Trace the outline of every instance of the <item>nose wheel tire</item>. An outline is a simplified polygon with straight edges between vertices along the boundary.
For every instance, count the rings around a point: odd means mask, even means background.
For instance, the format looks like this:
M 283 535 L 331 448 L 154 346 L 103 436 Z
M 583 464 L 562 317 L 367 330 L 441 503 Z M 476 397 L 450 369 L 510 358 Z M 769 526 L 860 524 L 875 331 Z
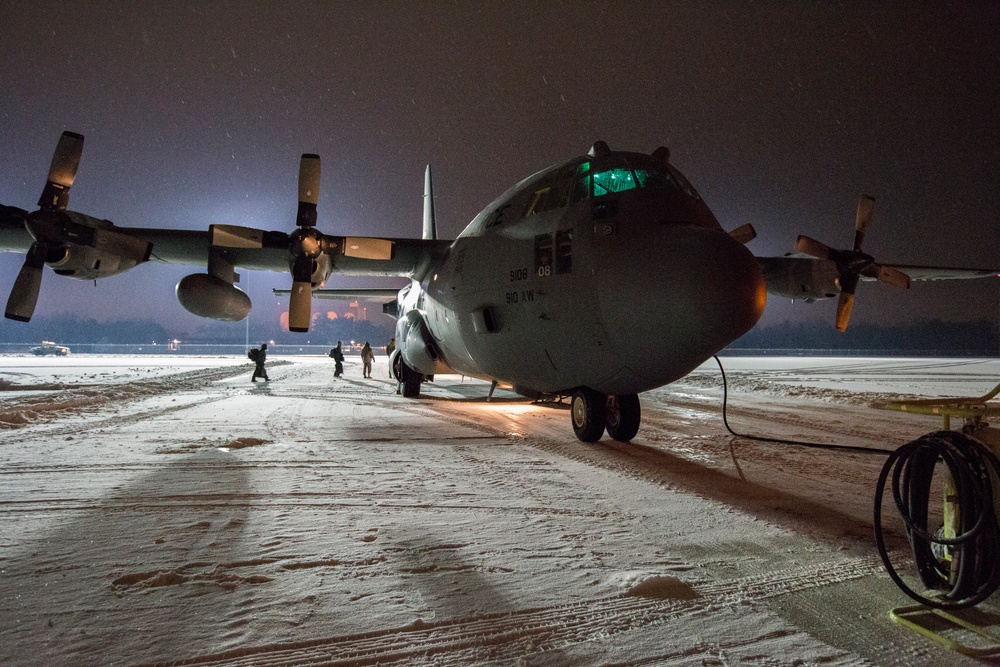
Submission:
M 606 426 L 608 435 L 616 441 L 627 442 L 634 438 L 638 431 L 641 418 L 640 406 L 637 394 L 623 394 L 621 395 L 611 395 L 607 396 L 606 417 Z
M 406 398 L 418 398 L 420 394 L 421 384 L 423 378 L 421 374 L 415 370 L 410 368 L 400 357 L 400 373 L 402 381 L 402 395 Z
M 596 442 L 602 437 L 606 424 L 606 416 L 607 396 L 589 388 L 583 387 L 574 392 L 571 402 L 571 417 L 574 431 L 579 440 L 586 442 Z

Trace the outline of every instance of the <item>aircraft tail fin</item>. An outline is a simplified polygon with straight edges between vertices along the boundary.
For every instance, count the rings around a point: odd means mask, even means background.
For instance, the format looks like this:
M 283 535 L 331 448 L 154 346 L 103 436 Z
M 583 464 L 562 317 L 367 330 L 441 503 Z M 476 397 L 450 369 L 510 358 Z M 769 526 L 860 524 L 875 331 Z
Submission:
M 437 238 L 435 216 L 434 212 L 431 168 L 428 164 L 425 171 L 424 201 L 423 218 L 423 233 L 422 238 L 426 240 L 434 240 Z

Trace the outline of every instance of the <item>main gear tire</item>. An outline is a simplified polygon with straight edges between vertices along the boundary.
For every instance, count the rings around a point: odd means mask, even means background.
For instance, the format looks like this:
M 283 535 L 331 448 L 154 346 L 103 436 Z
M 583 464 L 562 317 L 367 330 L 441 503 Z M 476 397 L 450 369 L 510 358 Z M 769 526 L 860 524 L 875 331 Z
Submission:
M 637 394 L 622 394 L 607 396 L 606 419 L 606 427 L 608 435 L 616 441 L 627 442 L 637 435 L 641 419 L 641 410 Z
M 571 401 L 571 418 L 574 431 L 579 440 L 586 442 L 597 442 L 603 434 L 606 426 L 606 413 L 607 399 L 606 395 L 586 387 L 581 387 L 574 392 Z

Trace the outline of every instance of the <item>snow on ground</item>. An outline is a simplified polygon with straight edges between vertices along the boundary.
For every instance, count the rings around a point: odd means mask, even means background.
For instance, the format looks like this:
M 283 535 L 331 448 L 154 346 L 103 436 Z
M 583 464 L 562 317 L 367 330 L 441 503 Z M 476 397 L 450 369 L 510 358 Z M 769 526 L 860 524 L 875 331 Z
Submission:
M 566 406 L 534 406 L 503 391 L 487 404 L 485 383 L 440 375 L 418 402 L 398 397 L 380 358 L 371 381 L 363 379 L 357 358 L 348 359 L 346 378 L 334 380 L 328 358 L 288 357 L 268 364 L 273 383 L 249 383 L 250 366 L 243 358 L 109 357 L 73 355 L 67 358 L 0 357 L 0 665 L 238 664 L 243 665 L 776 665 L 925 665 L 974 663 L 892 623 L 886 612 L 909 602 L 884 573 L 871 538 L 872 494 L 885 455 L 802 448 L 733 437 L 723 428 L 719 371 L 712 361 L 677 384 L 642 395 L 643 426 L 634 442 L 582 444 L 573 437 Z M 724 358 L 730 382 L 728 421 L 739 432 L 889 450 L 939 426 L 936 419 L 871 409 L 869 400 L 904 395 L 982 395 L 1000 379 L 1000 362 L 984 360 Z M 976 610 L 978 623 L 1000 626 L 1000 612 L 991 600 Z M 906 541 L 897 533 L 889 540 L 900 562 L 906 563 Z

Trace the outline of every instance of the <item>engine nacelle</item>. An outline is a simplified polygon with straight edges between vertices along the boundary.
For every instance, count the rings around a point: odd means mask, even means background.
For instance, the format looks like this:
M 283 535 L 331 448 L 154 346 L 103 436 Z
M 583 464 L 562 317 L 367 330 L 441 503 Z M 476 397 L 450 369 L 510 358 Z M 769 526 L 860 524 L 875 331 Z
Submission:
M 226 321 L 240 321 L 248 315 L 252 306 L 250 298 L 240 289 L 220 278 L 207 274 L 191 274 L 181 279 L 176 286 L 176 295 L 178 300 L 185 309 L 197 316 Z
M 333 265 L 329 255 L 324 253 L 315 259 L 313 271 L 311 277 L 311 283 L 314 288 L 322 287 L 326 282 L 333 269 Z
M 840 293 L 839 273 L 835 262 L 821 259 L 808 259 L 800 257 L 769 257 L 760 259 L 761 267 L 763 272 L 768 293 L 795 299 L 802 299 L 810 301 L 835 297 Z
M 454 372 L 444 360 L 440 350 L 429 330 L 421 312 L 417 310 L 410 310 L 406 316 L 398 320 L 396 333 L 397 349 L 403 360 L 410 368 L 424 375 L 433 375 L 437 373 L 449 373 Z
M 73 244 L 49 251 L 52 256 L 47 258 L 47 264 L 59 275 L 71 277 L 83 280 L 92 280 L 118 274 L 136 266 L 139 262 L 131 259 L 127 259 L 114 254 L 86 246 Z
M 92 280 L 122 273 L 149 259 L 153 244 L 138 235 L 121 231 L 109 221 L 70 211 L 37 211 L 28 215 L 25 224 L 29 232 L 46 251 L 45 262 L 59 275 L 85 280 Z

